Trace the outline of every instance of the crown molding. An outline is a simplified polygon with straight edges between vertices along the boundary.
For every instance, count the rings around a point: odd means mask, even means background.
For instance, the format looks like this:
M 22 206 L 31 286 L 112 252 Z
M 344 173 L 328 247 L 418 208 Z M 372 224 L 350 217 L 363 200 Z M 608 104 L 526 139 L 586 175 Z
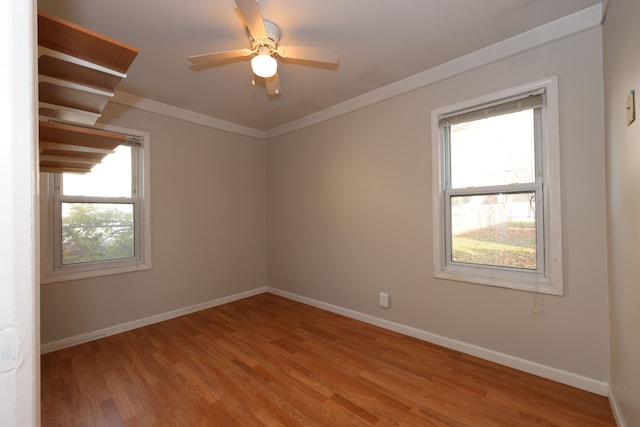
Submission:
M 268 139 L 289 133 L 348 113 L 429 85 L 511 56 L 590 29 L 600 26 L 605 16 L 608 0 L 603 2 L 473 52 L 383 87 L 371 91 L 364 94 L 266 131 L 258 130 L 138 96 L 118 90 L 112 102 L 214 128 L 259 139 Z
M 160 102 L 117 90 L 114 97 L 111 102 L 158 114 L 209 127 L 259 139 L 266 139 L 266 132 L 226 121 L 210 116 L 184 109 Z
M 598 4 L 489 46 L 411 76 L 399 81 L 369 92 L 280 126 L 271 129 L 266 132 L 267 139 L 295 131 L 345 114 L 437 82 L 505 58 L 596 27 L 601 24 L 604 9 L 602 4 Z

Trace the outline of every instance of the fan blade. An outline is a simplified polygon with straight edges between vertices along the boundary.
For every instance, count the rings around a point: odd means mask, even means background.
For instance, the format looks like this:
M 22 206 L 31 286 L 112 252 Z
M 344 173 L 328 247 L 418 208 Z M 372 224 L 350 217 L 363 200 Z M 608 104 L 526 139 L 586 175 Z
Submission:
M 280 84 L 278 74 L 276 73 L 275 75 L 269 78 L 265 78 L 266 87 L 268 95 L 278 95 L 281 93 L 280 88 Z
M 256 0 L 235 0 L 237 6 L 252 37 L 256 40 L 265 40 L 268 38 L 260 7 Z
M 339 60 L 339 56 L 336 51 L 329 49 L 312 47 L 290 46 L 279 46 L 277 50 L 277 54 L 283 58 L 286 58 L 336 64 Z
M 191 56 L 188 58 L 191 63 L 196 64 L 202 64 L 240 57 L 252 55 L 253 51 L 249 49 L 238 49 L 236 50 L 224 51 L 199 55 Z

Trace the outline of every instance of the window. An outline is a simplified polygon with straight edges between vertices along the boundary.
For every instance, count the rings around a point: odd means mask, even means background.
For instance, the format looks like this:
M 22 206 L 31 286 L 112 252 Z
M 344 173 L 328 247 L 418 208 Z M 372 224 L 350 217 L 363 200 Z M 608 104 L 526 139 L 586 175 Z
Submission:
M 434 185 L 434 264 L 436 277 L 552 294 L 562 294 L 562 281 L 558 128 L 557 123 L 557 82 L 554 78 L 432 111 L 433 138 L 432 142 Z
M 45 283 L 133 271 L 150 268 L 149 183 L 148 173 L 149 143 L 149 134 L 111 127 L 104 127 L 109 131 L 127 134 L 126 143 L 120 145 L 88 174 L 63 173 L 49 174 L 47 192 L 49 211 L 47 227 L 49 243 L 43 270 L 43 279 Z

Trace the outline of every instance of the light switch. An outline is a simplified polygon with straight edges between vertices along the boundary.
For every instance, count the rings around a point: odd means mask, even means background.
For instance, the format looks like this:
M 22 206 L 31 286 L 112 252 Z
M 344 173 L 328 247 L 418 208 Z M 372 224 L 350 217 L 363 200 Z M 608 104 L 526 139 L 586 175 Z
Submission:
M 631 90 L 627 98 L 627 108 L 626 106 L 627 114 L 627 124 L 628 126 L 635 121 L 635 91 Z
M 389 294 L 385 292 L 380 292 L 379 295 L 379 306 L 383 308 L 389 308 Z

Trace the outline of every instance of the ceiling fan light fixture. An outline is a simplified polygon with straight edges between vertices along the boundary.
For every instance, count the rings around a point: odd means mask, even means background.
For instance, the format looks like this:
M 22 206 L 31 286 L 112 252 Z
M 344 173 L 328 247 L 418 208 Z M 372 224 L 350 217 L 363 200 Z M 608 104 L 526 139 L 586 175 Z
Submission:
M 252 84 L 255 84 L 255 76 L 265 78 L 265 87 L 269 96 L 280 95 L 280 82 L 277 72 L 278 64 L 276 60 L 276 55 L 281 58 L 309 62 L 308 66 L 314 63 L 325 63 L 337 66 L 339 60 L 338 53 L 330 49 L 300 46 L 279 46 L 281 31 L 275 23 L 264 19 L 257 0 L 235 0 L 241 18 L 244 22 L 247 32 L 251 49 L 240 49 L 190 56 L 189 61 L 194 64 L 225 64 L 227 60 L 237 58 L 251 58 L 251 64 L 253 75 Z
M 277 63 L 276 59 L 272 57 L 269 53 L 260 53 L 251 59 L 251 63 L 252 69 L 255 74 L 259 76 L 264 78 L 268 78 L 274 76 L 277 71 Z

